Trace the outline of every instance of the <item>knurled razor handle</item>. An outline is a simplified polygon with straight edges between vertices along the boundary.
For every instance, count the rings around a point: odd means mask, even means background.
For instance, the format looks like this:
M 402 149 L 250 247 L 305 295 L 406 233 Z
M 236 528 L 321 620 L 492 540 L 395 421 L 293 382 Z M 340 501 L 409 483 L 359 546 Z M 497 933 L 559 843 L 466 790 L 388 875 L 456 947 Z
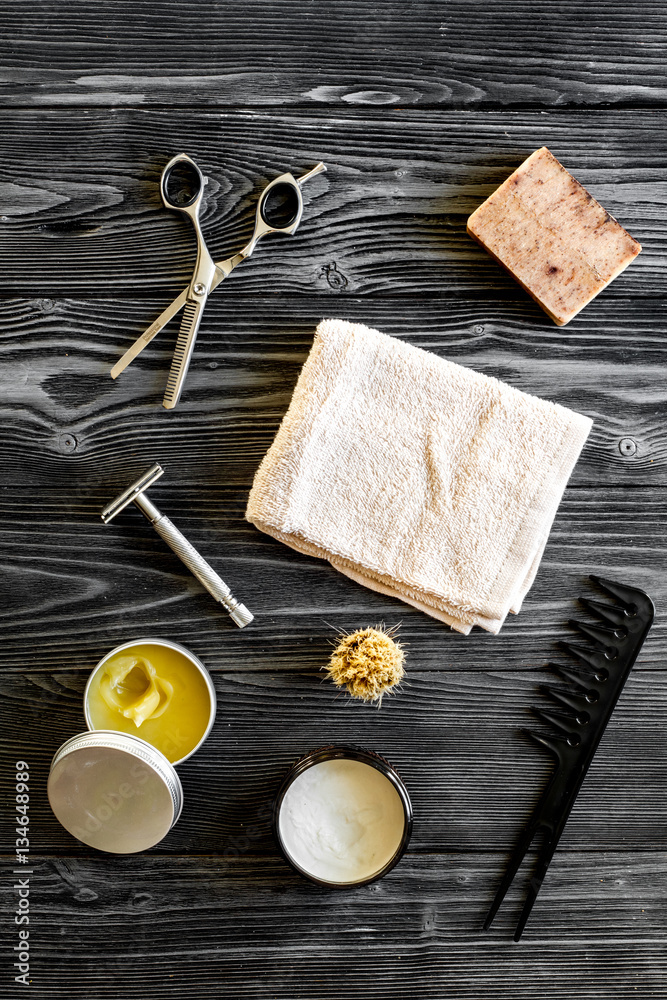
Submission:
M 160 515 L 157 519 L 151 520 L 156 531 L 213 597 L 225 607 L 232 619 L 242 629 L 253 620 L 253 616 L 244 605 L 234 598 L 230 589 L 227 585 L 166 515 Z

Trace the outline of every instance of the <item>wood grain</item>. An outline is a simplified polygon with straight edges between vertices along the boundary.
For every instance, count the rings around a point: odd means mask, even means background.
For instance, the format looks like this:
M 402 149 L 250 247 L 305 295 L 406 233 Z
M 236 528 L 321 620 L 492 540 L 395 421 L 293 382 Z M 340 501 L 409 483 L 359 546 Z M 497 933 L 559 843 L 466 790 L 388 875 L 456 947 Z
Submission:
M 554 768 L 547 753 L 520 734 L 520 727 L 549 730 L 531 711 L 547 703 L 539 685 L 555 681 L 545 666 L 527 676 L 520 670 L 423 672 L 412 654 L 403 690 L 379 708 L 352 702 L 316 673 L 250 673 L 240 658 L 238 674 L 213 672 L 218 702 L 217 723 L 204 746 L 179 768 L 186 801 L 181 819 L 154 853 L 225 856 L 251 837 L 246 851 L 277 854 L 270 828 L 272 801 L 290 764 L 309 751 L 333 743 L 357 743 L 385 755 L 400 772 L 410 792 L 415 813 L 411 851 L 508 850 L 516 842 Z M 662 672 L 647 668 L 643 660 L 628 681 L 563 835 L 560 851 L 647 850 L 667 837 L 667 806 L 662 792 L 667 774 L 667 756 L 662 735 L 667 724 L 667 699 Z M 30 764 L 32 851 L 83 858 L 91 851 L 63 832 L 51 812 L 44 792 L 52 755 L 69 737 L 85 730 L 82 693 L 93 663 L 81 663 L 78 671 L 59 671 L 32 663 L 27 672 L 4 671 L 0 679 L 3 746 Z M 0 782 L 8 806 L 12 790 L 7 771 Z
M 502 669 L 535 669 L 554 653 L 556 639 L 565 636 L 567 619 L 578 615 L 575 597 L 594 593 L 586 575 L 596 572 L 643 587 L 654 599 L 659 612 L 645 654 L 652 667 L 662 668 L 667 648 L 662 612 L 667 604 L 664 574 L 664 490 L 606 489 L 603 511 L 598 490 L 570 489 L 558 513 L 538 576 L 519 616 L 510 616 L 498 638 L 478 630 L 466 637 L 394 599 L 373 593 L 332 569 L 327 563 L 292 551 L 243 521 L 246 491 L 201 485 L 186 489 L 164 476 L 152 498 L 185 533 L 257 617 L 250 627 L 240 632 L 133 508 L 105 527 L 99 518 L 100 509 L 151 464 L 147 454 L 141 464 L 133 454 L 122 477 L 100 469 L 104 488 L 71 472 L 72 486 L 40 493 L 37 505 L 32 488 L 1 502 L 4 518 L 2 591 L 4 607 L 0 620 L 4 669 L 91 667 L 109 648 L 140 635 L 156 634 L 189 644 L 213 669 L 241 669 L 254 672 L 320 668 L 337 626 L 349 630 L 383 620 L 388 625 L 399 622 L 416 664 L 429 669 L 487 669 L 490 662 Z
M 175 296 L 190 277 L 196 249 L 191 226 L 161 206 L 158 181 L 166 161 L 185 148 L 209 178 L 201 224 L 215 259 L 238 250 L 251 233 L 258 191 L 286 168 L 301 173 L 322 159 L 329 168 L 303 188 L 306 207 L 303 224 L 294 238 L 267 240 L 216 295 L 322 295 L 324 302 L 354 296 L 440 296 L 454 293 L 496 304 L 498 291 L 520 301 L 525 294 L 465 232 L 466 217 L 535 149 L 546 144 L 576 178 L 644 246 L 643 254 L 586 311 L 590 314 L 611 297 L 664 296 L 665 183 L 663 165 L 667 144 L 667 127 L 661 112 L 599 113 L 512 113 L 380 112 L 206 113 L 121 110 L 4 112 L 0 117 L 0 193 L 5 207 L 0 218 L 0 257 L 5 291 L 25 296 L 120 291 L 132 295 L 161 288 Z M 533 303 L 533 315 L 539 329 L 550 322 Z
M 6 3 L 0 25 L 6 48 L 3 63 L 3 99 L 6 104 L 91 107 L 113 105 L 228 106 L 349 106 L 367 109 L 422 106 L 464 108 L 526 105 L 553 106 L 663 105 L 667 98 L 663 54 L 667 31 L 663 4 L 650 0 L 628 6 L 616 0 L 601 6 L 578 1 L 531 3 L 467 0 L 372 3 L 354 0 L 323 7 L 283 0 L 268 5 L 254 0 L 240 8 L 212 5 L 204 12 L 193 2 L 137 4 L 119 0 L 101 7 L 86 0 L 66 9 L 54 0 L 42 0 L 37 6 L 20 8 Z
M 32 298 L 0 301 L 0 391 L 11 416 L 0 428 L 0 443 L 16 484 L 46 488 L 55 469 L 74 475 L 73 487 L 83 496 L 99 484 L 113 497 L 124 480 L 137 478 L 140 454 L 149 466 L 156 456 L 171 463 L 180 482 L 194 475 L 202 487 L 234 484 L 245 490 L 276 432 L 311 344 L 316 324 L 327 314 L 374 326 L 455 362 L 591 416 L 595 426 L 572 479 L 577 485 L 654 486 L 667 482 L 666 395 L 661 369 L 667 357 L 661 310 L 642 300 L 601 300 L 565 332 L 534 316 L 536 306 L 526 297 L 477 304 L 457 297 L 403 298 L 399 309 L 393 300 L 344 297 L 241 297 L 226 294 L 232 282 L 209 301 L 180 406 L 167 418 L 161 403 L 179 323 L 172 322 L 114 383 L 109 368 L 166 304 L 170 295 L 134 301 L 123 298 Z
M 304 882 L 281 861 L 246 855 L 224 861 L 202 858 L 38 859 L 32 879 L 35 922 L 32 990 L 48 985 L 48 995 L 68 1000 L 148 997 L 162 1000 L 180 993 L 201 1000 L 205 997 L 291 998 L 298 996 L 351 1000 L 422 996 L 430 999 L 511 1000 L 539 995 L 552 1000 L 567 996 L 664 998 L 665 859 L 639 852 L 634 856 L 598 851 L 558 855 L 539 896 L 532 920 L 519 946 L 510 941 L 522 896 L 514 891 L 488 934 L 479 931 L 500 872 L 497 854 L 409 855 L 383 882 L 348 892 L 327 892 Z M 113 955 L 104 945 L 112 939 Z
M 0 1 L 3 59 L 0 99 L 0 591 L 0 791 L 4 852 L 13 846 L 13 763 L 24 756 L 31 765 L 31 975 L 34 995 L 66 1000 L 286 998 L 465 1000 L 667 999 L 664 936 L 667 892 L 665 544 L 667 465 L 664 314 L 667 152 L 664 5 L 496 0 L 315 4 L 259 1 L 203 7 L 186 0 L 22 5 Z M 476 630 L 468 638 L 263 536 L 242 519 L 254 471 L 279 426 L 318 321 L 328 315 L 360 321 L 593 417 L 595 426 L 560 508 L 534 588 L 497 638 Z M 91 667 L 114 645 L 149 633 L 182 641 L 211 669 L 219 699 L 217 722 L 205 746 L 179 769 L 186 794 L 183 816 L 165 840 L 148 854 L 120 858 L 93 853 L 60 829 L 47 804 L 46 781 L 53 750 L 83 727 L 82 692 Z M 479 929 L 512 848 L 552 769 L 546 754 L 518 733 L 545 698 L 541 685 L 594 570 L 646 588 L 659 612 L 585 781 L 520 947 L 510 941 L 531 867 L 525 866 L 489 935 Z M 467 216 L 535 149 L 545 144 L 644 247 L 636 263 L 562 331 L 464 234 Z M 416 808 L 410 852 L 385 880 L 355 892 L 326 893 L 298 878 L 279 857 L 268 823 L 273 794 L 291 760 L 331 739 L 362 743 L 386 754 L 402 772 Z M 158 183 L 163 164 L 180 149 L 191 153 L 208 177 L 202 223 L 216 260 L 237 250 L 251 233 L 258 192 L 286 168 L 300 174 L 322 158 L 329 170 L 304 187 L 304 222 L 292 240 L 267 240 L 209 302 L 182 401 L 170 414 L 160 405 L 177 329 L 173 323 L 114 384 L 110 366 L 189 280 L 194 259 L 193 231 L 160 203 Z M 408 653 L 406 685 L 378 711 L 342 697 L 321 675 L 336 629 L 399 622 Z M 134 509 L 104 527 L 100 508 L 157 459 L 168 470 L 152 494 L 257 616 L 249 629 L 238 631 Z M 13 857 L 5 853 L 2 894 L 9 951 L 15 943 Z M 7 972 L 0 980 L 0 999 L 16 1000 L 24 990 Z

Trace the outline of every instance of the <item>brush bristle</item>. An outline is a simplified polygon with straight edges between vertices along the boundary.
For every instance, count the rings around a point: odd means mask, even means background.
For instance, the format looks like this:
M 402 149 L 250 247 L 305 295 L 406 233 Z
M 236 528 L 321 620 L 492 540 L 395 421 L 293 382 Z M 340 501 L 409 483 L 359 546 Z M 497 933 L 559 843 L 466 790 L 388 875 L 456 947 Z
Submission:
M 331 656 L 326 675 L 337 686 L 346 688 L 352 697 L 366 701 L 381 701 L 383 695 L 398 685 L 404 676 L 404 653 L 401 645 L 393 637 L 397 628 L 385 630 L 380 626 L 373 628 L 360 629 L 350 634 L 344 634 Z

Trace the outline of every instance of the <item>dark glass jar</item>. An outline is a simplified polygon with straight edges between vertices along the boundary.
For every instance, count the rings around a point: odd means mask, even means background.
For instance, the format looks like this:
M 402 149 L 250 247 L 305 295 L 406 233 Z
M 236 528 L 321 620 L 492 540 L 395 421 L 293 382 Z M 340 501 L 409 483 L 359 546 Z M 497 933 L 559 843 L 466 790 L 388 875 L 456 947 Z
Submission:
M 274 802 L 273 815 L 273 831 L 283 856 L 293 869 L 316 884 L 330 888 L 351 888 L 373 882 L 387 874 L 399 861 L 407 848 L 411 836 L 413 821 L 413 810 L 407 789 L 398 773 L 391 764 L 377 753 L 353 744 L 337 744 L 325 746 L 310 752 L 294 763 L 283 780 Z M 287 794 L 296 779 L 312 768 L 329 761 L 344 760 L 356 761 L 373 768 L 384 776 L 397 794 L 401 805 L 403 820 L 402 830 L 394 852 L 378 869 L 358 878 L 342 881 L 324 878 L 310 871 L 296 859 L 290 850 L 281 831 L 281 812 Z

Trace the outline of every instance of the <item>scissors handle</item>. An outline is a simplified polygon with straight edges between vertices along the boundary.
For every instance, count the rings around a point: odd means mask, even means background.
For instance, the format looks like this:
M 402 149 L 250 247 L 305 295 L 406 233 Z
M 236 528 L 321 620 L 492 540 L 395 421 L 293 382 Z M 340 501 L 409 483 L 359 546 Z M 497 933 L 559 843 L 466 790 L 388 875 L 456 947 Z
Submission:
M 172 158 L 162 172 L 160 189 L 163 201 L 166 207 L 187 216 L 193 224 L 197 240 L 197 258 L 188 297 L 193 300 L 204 304 L 215 273 L 215 265 L 208 251 L 200 228 L 199 215 L 205 183 L 203 175 L 195 162 L 184 152 Z
M 327 169 L 325 164 L 320 162 L 306 174 L 297 179 L 290 173 L 286 173 L 276 178 L 265 187 L 258 201 L 256 213 L 255 229 L 249 243 L 237 254 L 227 262 L 232 268 L 252 254 L 257 243 L 262 237 L 274 233 L 286 235 L 293 235 L 299 226 L 303 212 L 303 200 L 300 185 L 313 176 Z
M 297 178 L 290 173 L 283 174 L 270 183 L 263 191 L 257 206 L 255 230 L 249 243 L 239 252 L 226 260 L 213 263 L 207 250 L 199 226 L 199 213 L 205 181 L 198 167 L 187 154 L 178 154 L 165 166 L 161 179 L 161 193 L 165 206 L 188 216 L 195 227 L 198 243 L 197 265 L 191 283 L 161 314 L 125 353 L 112 369 L 111 375 L 115 379 L 175 315 L 182 307 L 193 303 L 198 307 L 195 311 L 195 323 L 191 323 L 191 310 L 184 316 L 170 373 L 170 383 L 163 402 L 166 408 L 173 408 L 178 400 L 207 297 L 241 262 L 251 255 L 258 240 L 269 233 L 294 234 L 300 222 L 303 210 L 300 188 L 310 178 L 326 170 L 325 164 L 321 162 L 305 174 Z
M 162 198 L 165 206 L 175 211 L 182 211 L 189 215 L 196 213 L 200 207 L 205 181 L 203 175 L 197 165 L 187 154 L 181 153 L 173 157 L 164 168 L 162 172 L 160 186 Z
M 199 223 L 199 215 L 205 183 L 204 178 L 195 162 L 187 154 L 181 153 L 170 160 L 163 171 L 161 179 L 161 193 L 165 206 L 187 216 L 193 224 L 197 241 L 197 259 L 191 282 L 187 292 L 184 312 L 163 400 L 164 407 L 170 409 L 175 407 L 180 397 L 192 354 L 204 307 L 216 273 L 216 267 L 207 249 Z

